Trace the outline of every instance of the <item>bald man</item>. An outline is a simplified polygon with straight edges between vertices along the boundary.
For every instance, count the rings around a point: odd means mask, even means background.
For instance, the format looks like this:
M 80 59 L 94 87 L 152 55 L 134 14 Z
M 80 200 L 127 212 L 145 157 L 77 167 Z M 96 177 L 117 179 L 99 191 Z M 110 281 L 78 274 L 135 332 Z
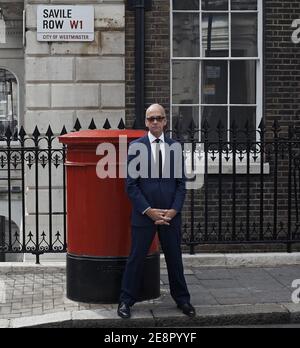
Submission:
M 126 184 L 127 193 L 132 204 L 132 241 L 131 252 L 128 258 L 122 282 L 118 311 L 118 315 L 122 318 L 131 318 L 131 308 L 138 299 L 142 280 L 144 262 L 157 230 L 163 254 L 164 253 L 167 266 L 171 295 L 178 307 L 185 314 L 190 317 L 195 316 L 195 309 L 190 303 L 190 296 L 184 276 L 181 249 L 181 211 L 185 196 L 185 180 L 184 175 L 180 176 L 174 175 L 174 169 L 176 162 L 182 164 L 182 154 L 180 146 L 176 154 L 166 151 L 167 147 L 174 145 L 175 141 L 165 136 L 163 132 L 167 122 L 164 108 L 158 104 L 153 104 L 147 109 L 146 114 L 145 124 L 149 131 L 147 135 L 134 141 L 130 145 L 144 145 L 147 149 L 149 168 L 147 177 L 138 176 L 131 176 L 129 169 Z M 128 154 L 128 168 L 130 168 L 130 163 L 136 156 Z M 168 164 L 170 169 L 167 176 L 163 175 Z M 153 177 L 153 172 L 159 175 Z

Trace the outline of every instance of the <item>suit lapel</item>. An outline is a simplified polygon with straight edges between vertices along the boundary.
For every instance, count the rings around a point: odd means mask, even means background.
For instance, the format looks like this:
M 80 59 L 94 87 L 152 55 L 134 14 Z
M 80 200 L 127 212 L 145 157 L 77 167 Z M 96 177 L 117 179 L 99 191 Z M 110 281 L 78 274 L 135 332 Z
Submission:
M 150 179 L 151 175 L 151 163 L 154 163 L 154 158 L 152 154 L 151 146 L 148 135 L 146 135 L 146 136 L 142 138 L 142 142 L 147 146 L 148 160 L 148 176 Z

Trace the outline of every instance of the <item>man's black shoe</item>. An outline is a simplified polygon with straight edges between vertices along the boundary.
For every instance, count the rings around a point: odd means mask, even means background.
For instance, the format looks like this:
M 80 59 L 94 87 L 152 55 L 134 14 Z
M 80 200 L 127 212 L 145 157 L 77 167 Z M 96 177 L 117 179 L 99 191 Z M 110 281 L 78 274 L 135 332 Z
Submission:
M 184 314 L 190 317 L 195 317 L 196 313 L 195 308 L 189 303 L 185 303 L 177 306 L 179 307 L 178 308 L 182 310 L 183 314 Z
M 130 308 L 130 306 L 123 302 L 119 303 L 117 314 L 119 314 L 117 315 L 124 319 L 127 319 L 131 317 Z

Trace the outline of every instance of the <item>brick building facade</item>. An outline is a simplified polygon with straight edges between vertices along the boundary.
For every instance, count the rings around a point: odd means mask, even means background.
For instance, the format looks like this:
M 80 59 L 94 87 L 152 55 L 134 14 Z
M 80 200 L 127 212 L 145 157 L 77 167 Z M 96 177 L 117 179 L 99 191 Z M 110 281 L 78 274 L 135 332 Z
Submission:
M 265 24 L 264 47 L 265 66 L 264 71 L 264 89 L 265 93 L 264 102 L 264 117 L 269 126 L 275 118 L 279 120 L 284 124 L 291 122 L 299 126 L 299 108 L 300 74 L 299 57 L 300 59 L 299 43 L 293 42 L 292 37 L 295 28 L 292 28 L 292 23 L 299 18 L 300 5 L 298 1 L 264 1 L 264 20 Z
M 170 19 L 170 6 L 169 1 L 152 1 L 152 11 L 146 12 L 145 21 L 145 102 L 148 106 L 155 101 L 164 105 L 168 113 L 169 110 L 170 96 Z M 134 109 L 135 100 L 134 77 L 135 68 L 134 59 L 134 41 L 135 31 L 134 24 L 135 18 L 134 11 L 129 10 L 127 5 L 126 12 L 125 40 L 126 54 L 125 58 L 126 70 L 126 121 L 129 127 L 134 123 Z
M 264 93 L 263 104 L 263 116 L 269 127 L 276 118 L 286 124 L 290 121 L 294 122 L 298 120 L 300 86 L 299 81 L 300 76 L 299 59 L 299 44 L 292 42 L 292 35 L 296 28 L 292 28 L 293 21 L 299 18 L 300 3 L 295 0 L 284 1 L 280 0 L 271 1 L 263 0 L 263 34 L 259 40 L 263 40 L 263 89 Z M 170 47 L 171 43 L 170 30 L 170 13 L 171 9 L 169 0 L 152 0 L 152 10 L 145 14 L 145 73 L 146 79 L 145 96 L 145 104 L 148 105 L 154 101 L 161 103 L 169 110 L 170 106 Z M 126 25 L 125 29 L 126 41 L 126 119 L 129 125 L 133 123 L 134 105 L 134 12 L 126 9 Z
M 299 111 L 300 74 L 299 59 L 299 41 L 295 42 L 297 26 L 294 21 L 299 18 L 299 2 L 294 0 L 288 1 L 231 1 L 202 1 L 202 11 L 206 5 L 206 11 L 201 12 L 200 1 L 184 1 L 152 0 L 152 11 L 145 13 L 145 107 L 154 102 L 162 103 L 166 107 L 169 123 L 174 125 L 178 110 L 174 106 L 171 114 L 171 106 L 174 95 L 174 80 L 172 84 L 172 50 L 175 30 L 180 31 L 186 23 L 181 22 L 181 29 L 175 29 L 174 17 L 185 11 L 190 12 L 190 17 L 185 17 L 191 19 L 191 13 L 203 15 L 202 19 L 217 10 L 212 17 L 229 12 L 232 28 L 226 28 L 232 35 L 230 47 L 246 49 L 239 41 L 239 34 L 234 32 L 233 24 L 243 32 L 237 21 L 238 12 L 245 11 L 244 22 L 249 24 L 251 13 L 258 13 L 256 25 L 257 44 L 257 54 L 253 57 L 261 74 L 256 74 L 256 98 L 253 102 L 257 111 L 253 123 L 248 116 L 251 125 L 258 127 L 262 119 L 266 127 L 266 138 L 271 137 L 275 119 L 280 123 L 280 135 L 287 136 L 287 126 L 300 126 Z M 206 180 L 208 206 L 205 212 L 205 188 L 188 193 L 184 214 L 186 238 L 188 242 L 191 234 L 191 219 L 195 221 L 193 228 L 198 241 L 203 240 L 205 213 L 209 215 L 208 224 L 208 232 L 212 240 L 217 240 L 220 221 L 219 208 L 222 204 L 222 239 L 230 238 L 232 231 L 232 218 L 233 184 L 235 188 L 236 233 L 240 240 L 246 239 L 246 220 L 249 225 L 250 235 L 257 237 L 260 231 L 261 197 L 262 191 L 264 196 L 263 200 L 264 212 L 263 227 L 266 239 L 271 239 L 276 234 L 277 239 L 284 238 L 287 228 L 288 215 L 287 210 L 288 162 L 284 158 L 275 165 L 271 154 L 265 158 L 266 166 L 262 187 L 259 166 L 251 162 L 250 176 L 246 175 L 245 155 L 240 174 L 235 176 L 234 183 L 232 175 L 218 175 L 218 167 Z M 126 121 L 129 126 L 133 124 L 134 104 L 134 13 L 126 9 Z M 195 28 L 188 27 L 191 42 L 199 39 L 207 29 L 203 23 L 201 28 L 195 35 Z M 238 78 L 234 77 L 230 81 L 236 90 L 243 89 L 246 83 L 251 84 L 251 80 L 239 84 Z M 211 92 L 212 80 L 201 81 L 203 91 L 207 82 L 208 97 Z M 241 123 L 235 114 L 235 120 L 240 127 L 244 127 L 247 117 Z M 227 107 L 231 108 L 233 90 L 228 97 Z M 194 119 L 194 123 L 199 127 L 202 120 Z M 191 103 L 196 105 L 204 103 L 201 99 Z M 218 49 L 212 38 L 211 49 Z M 238 117 L 243 118 L 243 109 L 239 109 Z M 275 204 L 277 213 L 276 222 L 274 220 L 274 208 Z M 246 46 L 251 40 L 244 35 Z M 212 21 L 212 34 L 214 29 L 214 17 Z M 223 126 L 230 128 L 230 121 Z M 199 111 L 200 118 L 206 114 Z M 234 63 L 230 63 L 230 68 L 234 69 Z M 215 127 L 218 123 L 210 119 Z M 224 164 L 223 173 L 228 172 Z M 191 205 L 191 194 L 195 203 Z M 237 59 L 236 55 L 232 50 L 232 56 Z M 208 44 L 203 41 L 199 46 Z M 197 60 L 197 53 L 192 58 Z M 279 204 L 275 202 L 275 194 Z M 207 108 L 206 104 L 199 107 Z M 183 122 L 183 129 L 187 126 Z M 215 56 L 213 52 L 209 57 Z M 250 55 L 246 53 L 243 58 Z M 296 233 L 300 234 L 297 227 Z M 190 81 L 191 87 L 194 82 Z M 220 191 L 222 195 L 220 202 Z

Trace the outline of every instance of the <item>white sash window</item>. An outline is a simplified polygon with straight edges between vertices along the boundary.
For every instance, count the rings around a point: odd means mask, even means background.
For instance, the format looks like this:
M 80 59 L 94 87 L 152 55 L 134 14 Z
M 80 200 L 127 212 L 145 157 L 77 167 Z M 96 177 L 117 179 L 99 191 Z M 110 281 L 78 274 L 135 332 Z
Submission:
M 211 129 L 215 129 L 220 121 L 225 129 L 229 129 L 234 120 L 238 128 L 245 128 L 246 121 L 251 129 L 257 129 L 262 118 L 263 106 L 263 65 L 262 57 L 263 45 L 262 41 L 263 35 L 262 21 L 263 5 L 261 0 L 171 0 L 171 122 L 173 127 L 180 127 L 181 131 L 187 131 L 193 120 L 196 127 L 200 128 L 202 123 L 206 119 Z M 209 140 L 218 140 L 217 132 L 212 132 Z M 253 135 L 255 141 L 255 131 Z

